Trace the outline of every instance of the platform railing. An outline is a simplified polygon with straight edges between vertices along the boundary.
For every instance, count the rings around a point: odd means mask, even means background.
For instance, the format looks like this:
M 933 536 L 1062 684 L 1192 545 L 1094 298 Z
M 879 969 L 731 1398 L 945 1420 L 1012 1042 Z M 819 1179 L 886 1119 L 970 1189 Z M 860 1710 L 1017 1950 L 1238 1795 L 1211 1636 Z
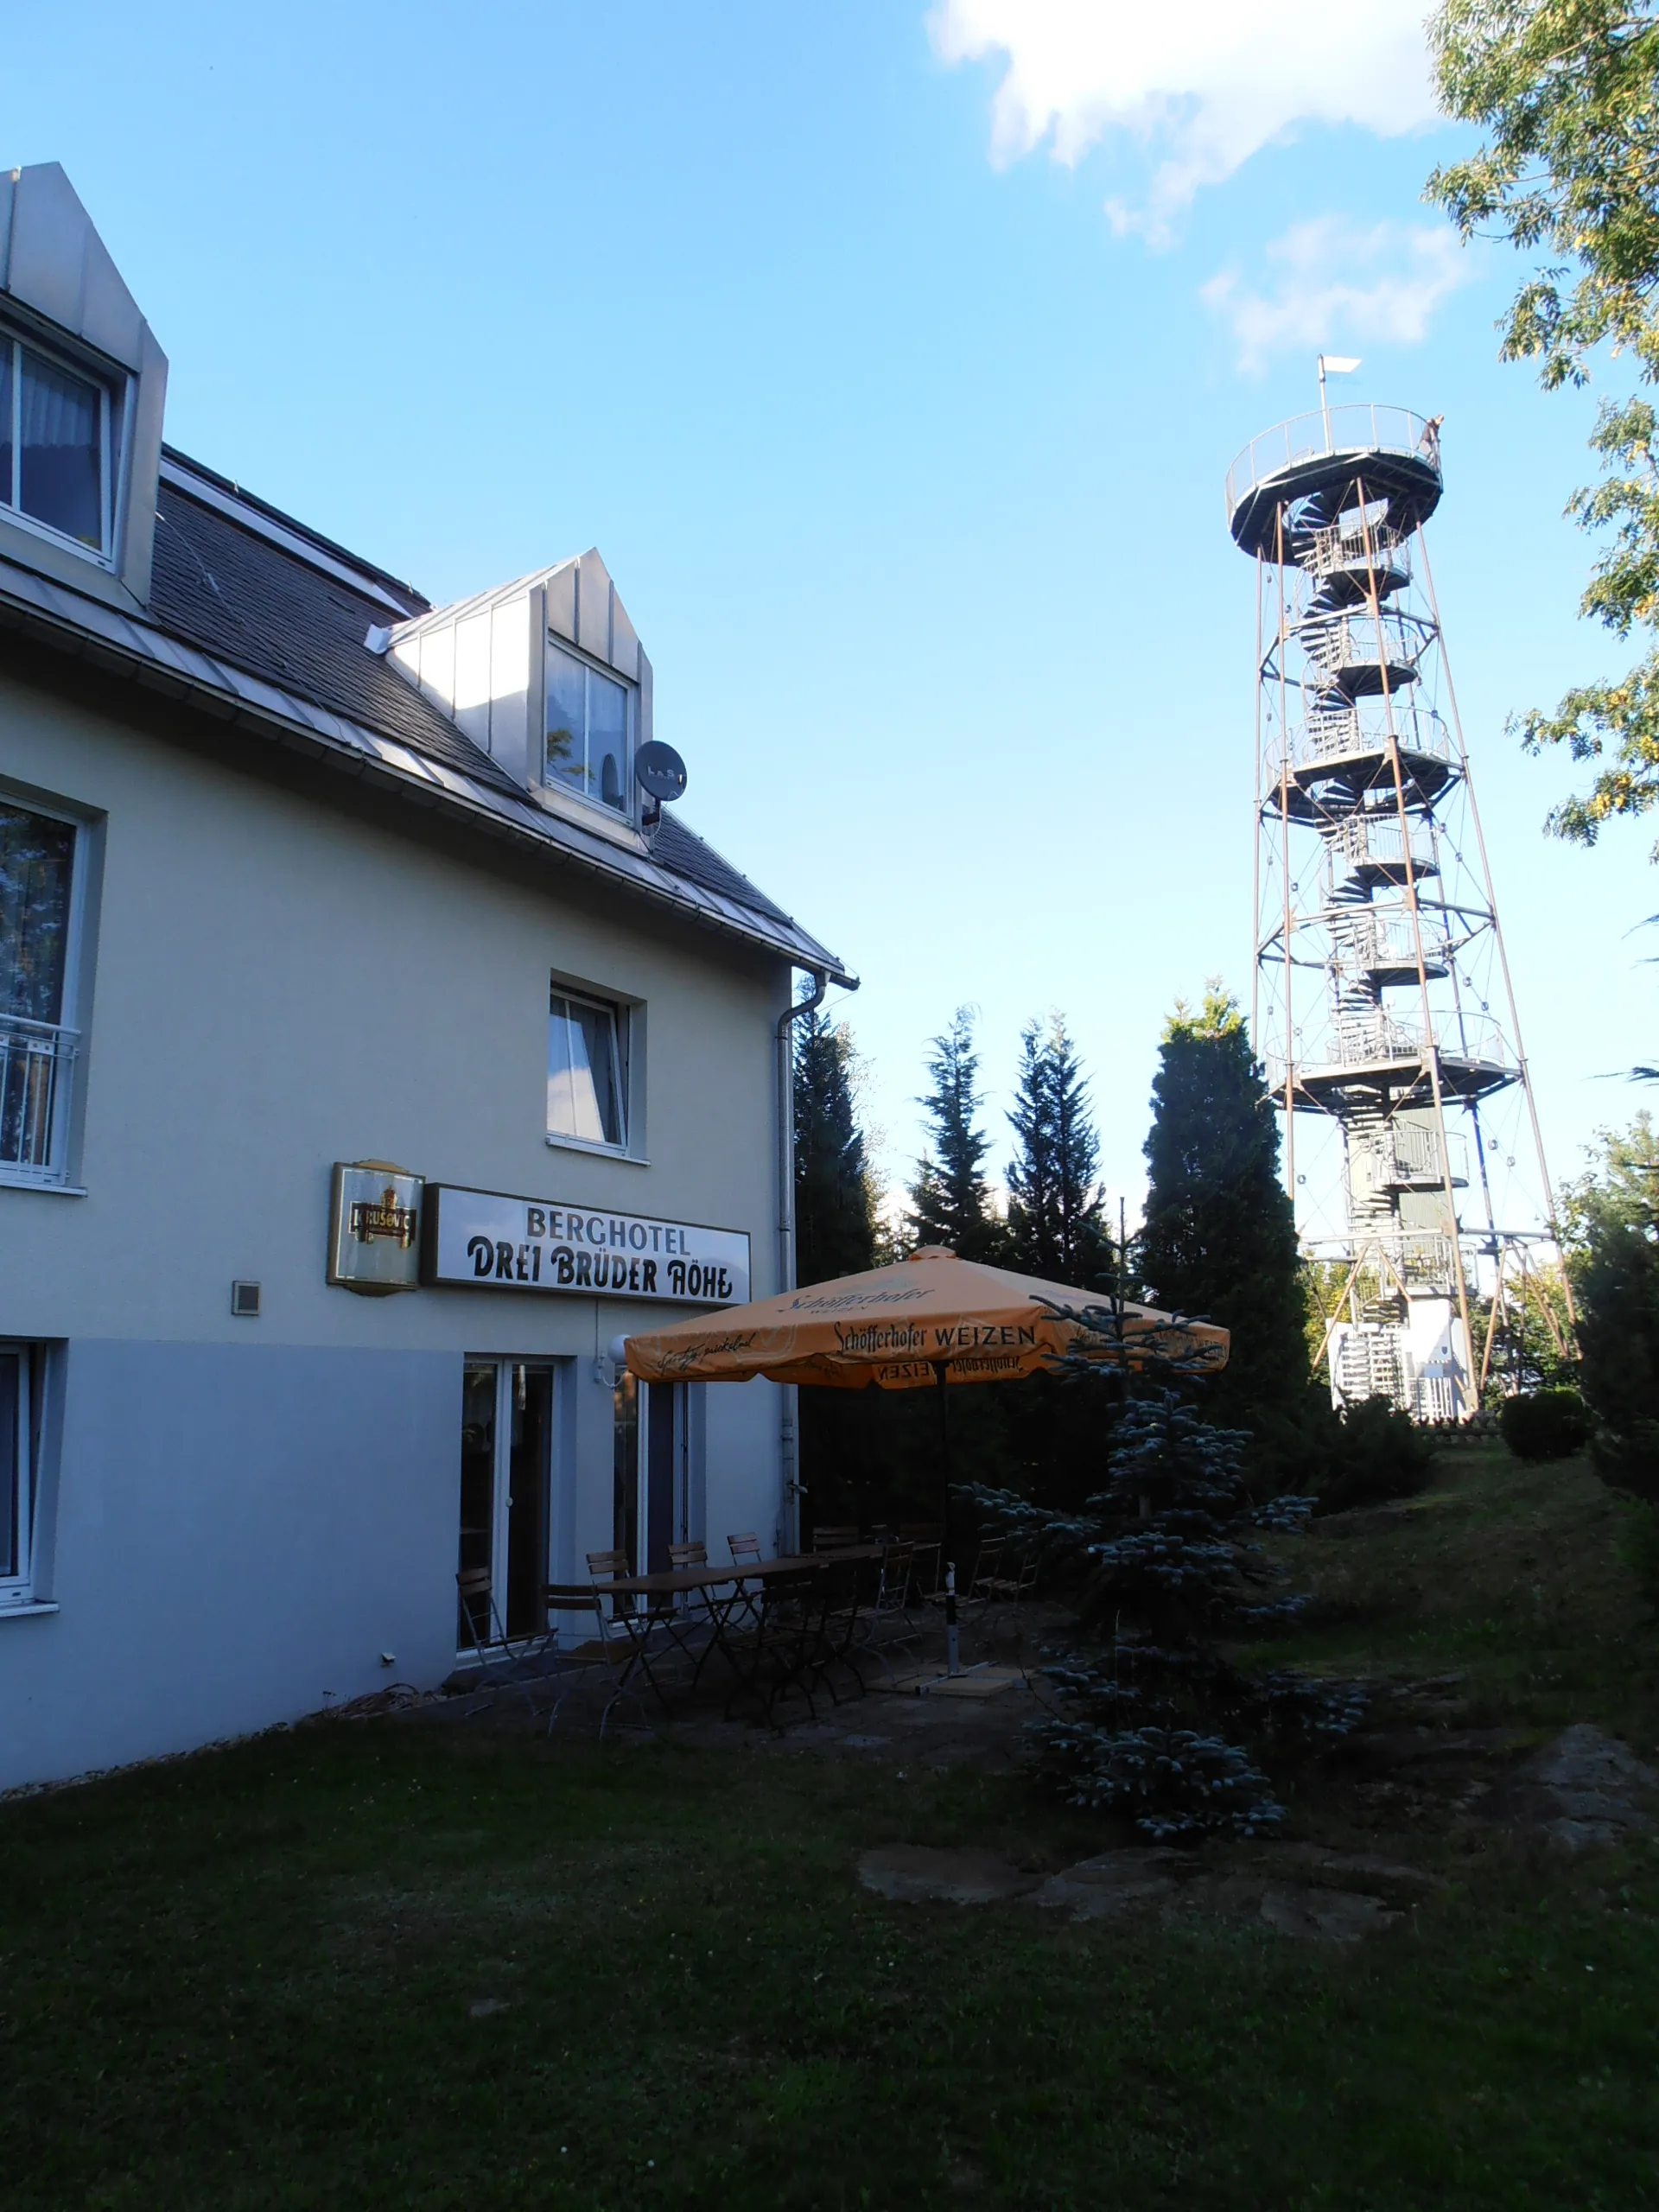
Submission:
M 1391 1063 L 1421 1062 L 1425 1055 L 1421 1027 L 1376 1009 L 1364 1014 L 1342 1014 L 1298 1048 L 1295 1063 L 1297 1079 Z M 1459 1020 L 1454 1014 L 1436 1013 L 1434 1042 L 1442 1064 L 1465 1063 L 1494 1067 L 1511 1067 L 1513 1059 L 1497 1023 L 1484 1016 Z M 1286 1064 L 1282 1052 L 1269 1052 L 1266 1057 L 1268 1089 L 1281 1094 L 1286 1085 Z
M 1312 532 L 1305 567 L 1313 575 L 1322 578 L 1341 570 L 1370 567 L 1408 568 L 1408 539 L 1403 532 L 1384 522 L 1375 522 L 1368 529 L 1346 523 Z
M 1375 667 L 1384 661 L 1390 669 L 1414 669 L 1434 639 L 1432 628 L 1418 618 L 1387 610 L 1379 618 L 1368 613 L 1318 615 L 1300 625 L 1298 634 L 1305 654 L 1321 672 L 1331 674 L 1340 669 Z
M 1389 752 L 1389 732 L 1379 709 L 1373 702 L 1369 717 L 1357 707 L 1308 708 L 1304 727 L 1289 733 L 1288 760 L 1291 769 L 1313 766 L 1324 762 Z M 1395 736 L 1402 754 L 1449 761 L 1453 758 L 1453 744 L 1442 722 L 1430 711 L 1412 709 L 1395 701 L 1392 713 Z M 1279 772 L 1276 756 L 1266 764 L 1272 774 Z
M 1335 961 L 1338 969 L 1415 968 L 1420 936 L 1424 963 L 1430 969 L 1443 969 L 1450 957 L 1450 940 L 1443 922 L 1423 918 L 1415 931 L 1408 917 L 1369 913 L 1357 907 L 1332 921 Z
M 1243 499 L 1258 485 L 1299 462 L 1325 455 L 1378 452 L 1421 457 L 1439 474 L 1440 462 L 1438 429 L 1429 421 L 1404 408 L 1367 403 L 1346 403 L 1288 420 L 1258 435 L 1236 456 L 1227 474 L 1225 494 L 1230 519 Z
M 1327 846 L 1333 860 L 1357 870 L 1369 864 L 1403 871 L 1408 849 L 1414 874 L 1438 873 L 1438 861 L 1433 836 L 1427 828 L 1413 830 L 1408 840 L 1397 817 L 1385 820 L 1358 817 L 1342 822 L 1325 833 Z

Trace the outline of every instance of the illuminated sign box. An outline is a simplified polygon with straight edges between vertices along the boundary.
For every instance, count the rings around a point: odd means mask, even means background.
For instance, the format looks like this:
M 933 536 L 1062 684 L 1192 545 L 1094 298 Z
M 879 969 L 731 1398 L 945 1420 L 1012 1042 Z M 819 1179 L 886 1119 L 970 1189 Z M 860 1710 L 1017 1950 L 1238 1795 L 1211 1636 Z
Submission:
M 419 1287 L 419 1245 L 424 1185 L 423 1179 L 385 1162 L 337 1163 L 334 1167 L 327 1281 L 365 1295 L 382 1295 Z
M 745 1303 L 750 1297 L 750 1250 L 747 1233 L 568 1204 L 431 1184 L 426 1187 L 420 1280 L 431 1286 L 624 1298 L 639 1301 L 716 1306 Z

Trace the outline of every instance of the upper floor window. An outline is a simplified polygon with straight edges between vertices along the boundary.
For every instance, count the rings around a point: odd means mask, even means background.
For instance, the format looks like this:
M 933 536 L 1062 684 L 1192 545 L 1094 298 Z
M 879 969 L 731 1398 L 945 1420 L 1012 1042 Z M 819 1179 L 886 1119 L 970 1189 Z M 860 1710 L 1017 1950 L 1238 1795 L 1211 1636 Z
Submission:
M 626 1109 L 626 1014 L 618 1007 L 569 995 L 555 985 L 551 993 L 548 1086 L 548 1136 L 623 1149 L 627 1142 Z
M 70 1075 L 78 1037 L 66 1023 L 71 988 L 70 961 L 77 829 L 72 822 L 26 809 L 0 797 L 0 1180 L 50 1183 L 65 1179 Z
M 630 686 L 597 670 L 550 639 L 546 644 L 545 776 L 549 784 L 561 784 L 625 815 L 631 811 L 632 701 Z
M 0 508 L 8 508 L 103 557 L 109 555 L 111 542 L 111 396 L 108 388 L 0 330 Z

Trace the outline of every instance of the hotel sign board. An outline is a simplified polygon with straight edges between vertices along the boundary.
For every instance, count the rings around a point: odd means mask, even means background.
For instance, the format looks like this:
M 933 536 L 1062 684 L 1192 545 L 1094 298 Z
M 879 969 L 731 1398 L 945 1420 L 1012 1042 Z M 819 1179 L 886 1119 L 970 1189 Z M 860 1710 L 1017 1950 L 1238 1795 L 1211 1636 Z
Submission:
M 748 1234 L 594 1207 L 432 1184 L 425 1187 L 421 1281 L 429 1285 L 625 1298 L 640 1301 L 716 1306 L 746 1303 L 751 1295 Z

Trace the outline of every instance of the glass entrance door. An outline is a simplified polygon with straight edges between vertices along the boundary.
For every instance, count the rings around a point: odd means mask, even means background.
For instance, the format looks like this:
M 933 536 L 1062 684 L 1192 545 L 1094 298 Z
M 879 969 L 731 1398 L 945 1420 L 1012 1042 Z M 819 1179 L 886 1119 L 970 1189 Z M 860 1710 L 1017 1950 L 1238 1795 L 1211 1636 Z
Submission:
M 613 1406 L 614 1510 L 613 1544 L 626 1553 L 637 1571 L 662 1572 L 670 1567 L 669 1546 L 691 1540 L 691 1484 L 690 1479 L 689 1389 L 685 1384 L 640 1384 L 626 1370 L 617 1379 Z
M 511 1637 L 534 1632 L 544 1623 L 543 1591 L 549 1574 L 555 1381 L 554 1363 L 481 1359 L 468 1361 L 464 1370 L 458 1567 L 488 1569 L 495 1621 Z M 473 1623 L 481 1640 L 489 1641 L 496 1631 L 481 1601 L 477 1603 Z M 467 1643 L 467 1622 L 457 1621 L 460 1641 Z

